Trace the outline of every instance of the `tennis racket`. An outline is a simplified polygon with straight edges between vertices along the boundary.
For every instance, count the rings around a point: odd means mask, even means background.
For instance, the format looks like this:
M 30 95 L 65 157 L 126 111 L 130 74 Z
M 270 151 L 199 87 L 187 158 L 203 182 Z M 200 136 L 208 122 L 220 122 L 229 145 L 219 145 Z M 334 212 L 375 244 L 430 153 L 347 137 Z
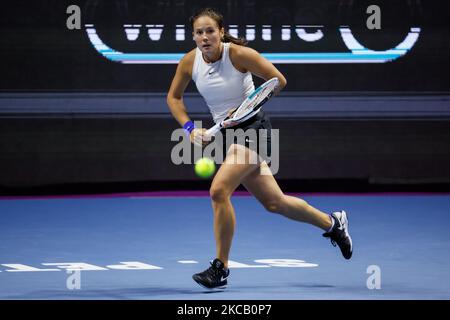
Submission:
M 272 96 L 276 87 L 278 86 L 279 82 L 278 78 L 274 77 L 264 83 L 250 94 L 231 115 L 226 118 L 217 124 L 206 131 L 206 135 L 210 136 L 214 136 L 220 130 L 228 125 L 232 124 L 236 125 L 244 121 L 249 119 L 258 113 L 263 104 L 267 102 Z

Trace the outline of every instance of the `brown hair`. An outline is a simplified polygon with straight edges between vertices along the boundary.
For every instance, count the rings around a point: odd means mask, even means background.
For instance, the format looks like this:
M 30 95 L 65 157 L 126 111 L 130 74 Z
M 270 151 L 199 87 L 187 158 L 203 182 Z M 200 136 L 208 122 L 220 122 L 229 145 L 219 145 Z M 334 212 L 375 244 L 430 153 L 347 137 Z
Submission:
M 223 27 L 223 15 L 211 8 L 202 8 L 189 18 L 189 19 L 192 29 L 195 21 L 202 16 L 206 16 L 209 17 L 215 21 L 220 29 L 224 28 Z M 242 45 L 247 45 L 247 41 L 243 38 L 238 38 L 234 37 L 226 30 L 225 30 L 223 38 L 221 40 L 224 42 L 231 42 L 235 44 Z

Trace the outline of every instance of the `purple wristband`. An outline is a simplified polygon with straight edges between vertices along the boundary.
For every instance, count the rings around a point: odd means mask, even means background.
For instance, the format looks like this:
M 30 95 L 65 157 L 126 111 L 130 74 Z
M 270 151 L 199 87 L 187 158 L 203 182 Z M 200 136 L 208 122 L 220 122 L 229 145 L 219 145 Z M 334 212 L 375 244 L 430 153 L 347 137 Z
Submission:
M 187 134 L 189 136 L 192 131 L 196 128 L 194 123 L 191 121 L 187 121 L 183 126 L 183 127 Z

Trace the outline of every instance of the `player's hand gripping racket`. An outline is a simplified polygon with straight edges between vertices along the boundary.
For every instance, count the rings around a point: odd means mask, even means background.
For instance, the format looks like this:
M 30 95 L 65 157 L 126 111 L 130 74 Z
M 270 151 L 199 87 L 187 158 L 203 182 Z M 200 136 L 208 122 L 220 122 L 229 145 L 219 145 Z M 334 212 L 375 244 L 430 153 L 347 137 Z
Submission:
M 206 131 L 206 135 L 213 136 L 224 127 L 228 127 L 232 124 L 236 125 L 252 117 L 257 113 L 258 113 L 263 104 L 267 102 L 272 96 L 276 87 L 278 86 L 279 82 L 278 78 L 274 77 L 264 83 L 248 96 L 232 114 Z

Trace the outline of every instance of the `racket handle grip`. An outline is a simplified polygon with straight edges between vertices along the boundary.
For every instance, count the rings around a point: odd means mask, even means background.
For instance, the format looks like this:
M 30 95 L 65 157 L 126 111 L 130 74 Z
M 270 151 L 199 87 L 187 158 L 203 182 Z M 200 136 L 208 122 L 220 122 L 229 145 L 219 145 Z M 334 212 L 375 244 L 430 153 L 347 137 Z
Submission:
M 208 135 L 210 137 L 214 136 L 219 130 L 220 132 L 221 127 L 221 123 L 218 123 L 206 131 L 206 135 Z

